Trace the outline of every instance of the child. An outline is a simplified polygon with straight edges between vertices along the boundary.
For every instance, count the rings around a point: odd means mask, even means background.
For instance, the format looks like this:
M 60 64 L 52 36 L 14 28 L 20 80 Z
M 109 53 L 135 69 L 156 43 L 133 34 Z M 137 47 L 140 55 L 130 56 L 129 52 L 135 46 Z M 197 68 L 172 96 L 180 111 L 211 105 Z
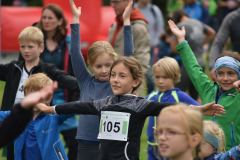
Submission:
M 25 97 L 20 104 L 16 104 L 10 114 L 5 119 L 1 124 L 0 129 L 0 148 L 4 146 L 14 140 L 24 129 L 28 123 L 32 118 L 32 106 L 38 103 L 42 100 L 52 95 L 58 84 L 54 83 L 52 85 L 44 87 L 44 88 L 39 91 L 34 92 Z
M 196 101 L 187 94 L 174 86 L 179 82 L 181 74 L 180 72 L 180 68 L 177 62 L 174 58 L 168 57 L 164 57 L 156 62 L 153 66 L 153 73 L 155 84 L 155 85 L 158 89 L 158 91 L 152 92 L 148 97 L 149 100 L 157 102 L 165 102 L 178 103 L 180 102 L 193 105 L 199 105 L 197 101 Z M 156 117 L 149 117 L 147 133 L 148 137 L 148 159 L 151 160 L 155 160 L 160 159 L 158 152 L 157 144 L 154 141 L 154 135 L 153 128 L 155 128 L 156 123 L 155 121 Z
M 40 159 L 45 160 L 49 159 L 54 160 L 63 159 L 67 159 L 66 152 L 65 154 L 64 148 L 59 136 L 59 128 L 62 123 L 71 116 L 57 116 L 42 114 L 37 108 L 33 108 L 33 116 L 32 121 L 30 121 L 23 133 L 15 140 L 14 149 L 14 154 L 15 160 L 25 160 L 36 159 L 34 160 Z M 44 86 L 48 85 L 52 85 L 52 80 L 42 73 L 38 73 L 33 75 L 32 75 L 25 81 L 24 88 L 24 92 L 26 96 L 33 92 L 41 90 Z M 43 104 L 49 105 L 51 101 L 52 97 L 48 97 L 48 98 L 41 101 Z M 1 112 L 1 120 L 9 113 L 9 111 Z
M 60 70 L 54 65 L 41 62 L 39 57 L 43 50 L 44 46 L 44 37 L 42 32 L 36 27 L 31 26 L 23 29 L 20 33 L 18 37 L 19 44 L 20 46 L 20 50 L 23 60 L 15 61 L 11 62 L 7 64 L 0 64 L 0 80 L 5 81 L 5 85 L 2 102 L 1 109 L 4 110 L 10 110 L 14 104 L 21 102 L 24 97 L 23 89 L 23 85 L 26 79 L 31 75 L 37 73 L 45 73 L 52 79 L 58 82 L 60 88 L 64 88 L 75 91 L 79 91 L 77 83 L 76 78 L 75 78 L 64 73 L 65 72 Z M 8 152 L 8 159 L 13 159 L 13 152 L 11 148 Z
M 155 132 L 155 136 L 157 140 L 158 144 L 159 151 L 161 155 L 171 160 L 193 160 L 194 158 L 198 158 L 198 154 L 201 141 L 203 134 L 202 135 L 203 130 L 203 126 L 202 115 L 201 113 L 185 105 L 181 104 L 176 104 L 178 105 L 171 106 L 163 109 L 159 115 L 157 119 L 157 127 Z
M 110 70 L 110 82 L 113 94 L 113 96 L 109 96 L 103 99 L 86 102 L 79 101 L 75 102 L 67 103 L 53 107 L 49 107 L 43 104 L 36 106 L 42 111 L 46 113 L 69 114 L 87 114 L 98 115 L 100 118 L 100 122 L 98 138 L 100 141 L 100 160 L 113 160 L 128 159 L 132 160 L 139 159 L 140 139 L 143 126 L 146 118 L 151 115 L 153 116 L 157 116 L 161 109 L 170 104 L 164 103 L 151 102 L 143 98 L 132 94 L 141 84 L 143 76 L 141 65 L 134 57 L 123 57 L 114 62 Z M 209 110 L 216 109 L 217 113 L 222 113 L 222 108 L 217 106 L 211 106 Z M 202 110 L 202 107 L 195 107 L 197 108 Z
M 201 147 L 199 155 L 203 160 L 236 160 L 240 159 L 240 146 L 238 146 L 234 147 L 225 153 L 222 152 L 225 152 L 225 144 L 224 131 L 219 126 L 219 125 L 212 121 L 206 120 L 205 120 L 203 124 L 204 124 L 204 138 L 201 143 Z
M 206 117 L 206 119 L 212 119 L 218 123 L 223 129 L 225 133 L 226 139 L 226 148 L 227 150 L 234 146 L 240 143 L 240 120 L 239 115 L 240 111 L 240 107 L 238 107 L 240 104 L 240 93 L 234 88 L 233 83 L 240 79 L 240 63 L 235 59 L 231 57 L 227 56 L 221 57 L 217 59 L 214 66 L 216 77 L 216 83 L 212 82 L 208 77 L 202 70 L 202 69 L 197 62 L 191 49 L 188 44 L 185 40 L 185 28 L 180 29 L 175 25 L 173 21 L 169 20 L 169 25 L 171 30 L 176 37 L 179 43 L 177 49 L 180 54 L 183 64 L 190 78 L 198 92 L 203 104 L 209 102 L 214 101 L 225 107 L 226 112 L 223 116 L 218 116 Z
M 77 8 L 73 0 L 70 0 L 70 5 L 72 10 L 73 18 L 73 24 L 71 24 L 71 54 L 73 69 L 74 73 L 77 78 L 79 86 L 81 90 L 80 95 L 80 100 L 84 102 L 87 101 L 92 101 L 107 97 L 107 96 L 112 95 L 111 87 L 109 81 L 110 72 L 110 68 L 115 60 L 117 59 L 117 55 L 114 50 L 110 43 L 106 41 L 98 41 L 93 43 L 90 47 L 88 51 L 87 61 L 89 68 L 92 73 L 93 74 L 89 73 L 81 53 L 79 53 L 81 47 L 79 34 L 80 30 L 79 18 L 81 14 L 81 8 L 79 7 Z M 99 130 L 99 117 L 95 115 L 81 115 L 79 118 L 79 124 L 76 138 L 78 141 L 78 160 L 90 160 L 97 159 L 99 152 L 99 141 L 97 137 Z M 125 53 L 128 54 L 133 53 L 132 48 L 132 36 L 129 18 L 131 9 L 131 2 L 128 6 L 125 12 L 124 25 L 125 23 L 124 32 L 124 43 Z

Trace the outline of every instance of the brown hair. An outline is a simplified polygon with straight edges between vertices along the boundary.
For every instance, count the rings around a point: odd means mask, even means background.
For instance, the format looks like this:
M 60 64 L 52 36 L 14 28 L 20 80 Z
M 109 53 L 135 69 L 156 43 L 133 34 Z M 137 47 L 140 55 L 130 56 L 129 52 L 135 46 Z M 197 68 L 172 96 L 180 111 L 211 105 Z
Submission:
M 153 66 L 153 75 L 156 68 L 158 68 L 160 69 L 160 73 L 161 71 L 166 77 L 171 79 L 173 80 L 175 84 L 179 82 L 180 80 L 181 75 L 180 70 L 180 68 L 177 62 L 174 58 L 169 57 L 165 57 L 161 59 L 156 62 Z
M 109 42 L 105 41 L 97 41 L 93 43 L 88 50 L 87 61 L 88 65 L 92 66 L 95 61 L 97 57 L 104 53 L 106 53 L 110 55 L 113 59 L 114 61 L 116 60 L 118 55 L 117 54 L 114 50 L 112 46 Z
M 42 73 L 32 74 L 25 82 L 24 85 L 24 94 L 27 95 L 32 92 L 41 90 L 42 88 L 48 85 L 51 85 L 53 82 L 46 74 Z
M 50 4 L 46 6 L 42 9 L 42 13 L 47 9 L 53 12 L 55 16 L 56 16 L 58 20 L 62 20 L 62 24 L 56 28 L 56 32 L 54 36 L 53 35 L 53 39 L 57 42 L 61 41 L 62 40 L 66 37 L 67 33 L 67 21 L 64 15 L 63 11 L 60 6 L 59 6 L 55 4 Z M 36 25 L 36 26 L 40 28 L 43 32 L 45 37 L 46 35 L 46 34 L 43 28 L 42 21 L 42 16 L 40 20 Z
M 123 57 L 125 56 L 121 57 L 113 63 L 112 68 L 111 66 L 110 72 L 111 74 L 112 69 L 118 64 L 122 63 L 124 66 L 128 68 L 134 80 L 139 80 L 139 82 L 138 86 L 134 87 L 133 90 L 134 91 L 141 85 L 143 78 L 143 72 L 142 67 L 138 60 L 133 57 Z

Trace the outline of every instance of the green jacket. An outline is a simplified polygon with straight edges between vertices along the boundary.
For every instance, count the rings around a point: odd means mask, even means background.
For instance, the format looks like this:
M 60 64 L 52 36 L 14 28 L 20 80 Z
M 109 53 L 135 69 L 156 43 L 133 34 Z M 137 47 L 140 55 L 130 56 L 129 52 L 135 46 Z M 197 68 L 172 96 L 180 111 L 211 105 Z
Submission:
M 190 47 L 187 42 L 188 41 L 184 41 L 177 45 L 177 50 L 180 54 L 183 64 L 193 84 L 198 92 L 203 104 L 214 101 L 220 105 L 224 106 L 225 111 L 226 113 L 220 116 L 213 117 L 211 116 L 206 116 L 203 118 L 216 121 L 223 129 L 225 133 L 226 143 L 226 148 L 227 150 L 236 145 L 240 144 L 240 93 L 234 88 L 220 95 L 219 99 L 216 102 L 216 98 L 217 92 L 220 86 L 209 79 L 209 77 L 204 73 L 202 69 L 199 65 Z

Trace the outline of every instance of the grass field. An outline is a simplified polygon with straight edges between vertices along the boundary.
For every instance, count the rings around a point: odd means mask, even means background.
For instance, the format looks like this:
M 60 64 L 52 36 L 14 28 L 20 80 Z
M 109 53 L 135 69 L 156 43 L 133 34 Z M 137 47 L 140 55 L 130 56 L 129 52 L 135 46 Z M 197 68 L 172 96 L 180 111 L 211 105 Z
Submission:
M 141 149 L 140 156 L 140 160 L 146 160 L 147 158 L 147 145 L 146 141 L 147 143 L 146 130 L 147 127 L 146 122 L 143 130 L 143 133 L 141 139 Z M 4 83 L 0 81 L 0 103 L 2 102 L 2 98 L 4 86 Z M 0 160 L 6 160 L 6 158 L 2 157 L 2 150 L 0 150 Z

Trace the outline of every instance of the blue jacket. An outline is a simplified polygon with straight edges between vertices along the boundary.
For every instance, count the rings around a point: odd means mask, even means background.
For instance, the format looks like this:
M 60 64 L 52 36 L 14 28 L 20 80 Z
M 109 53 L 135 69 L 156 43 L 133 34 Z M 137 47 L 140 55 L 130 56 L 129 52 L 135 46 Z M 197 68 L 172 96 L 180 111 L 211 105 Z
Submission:
M 189 95 L 177 88 L 174 88 L 172 89 L 162 93 L 158 91 L 155 91 L 149 94 L 147 98 L 152 101 L 156 102 L 169 103 L 176 103 L 180 102 L 188 104 L 197 105 L 199 105 L 199 103 L 189 96 Z M 148 143 L 150 144 L 154 143 L 154 132 L 153 128 L 155 125 L 155 117 L 151 116 L 149 118 L 147 133 L 148 139 Z
M 224 153 L 215 153 L 203 159 L 206 160 L 239 160 L 240 158 L 240 146 L 238 146 L 231 148 L 231 149 Z
M 64 147 L 60 139 L 59 134 L 59 129 L 60 125 L 70 116 L 49 115 L 41 114 L 36 118 L 36 124 L 34 127 L 41 154 L 43 160 L 66 160 L 68 159 L 64 149 Z M 14 147 L 14 154 L 15 160 L 23 160 L 23 157 L 19 155 L 23 155 L 24 151 L 24 146 L 27 133 L 27 130 L 24 130 L 22 134 L 15 140 Z M 10 113 L 10 111 L 1 111 L 0 114 L 0 121 L 3 121 Z

